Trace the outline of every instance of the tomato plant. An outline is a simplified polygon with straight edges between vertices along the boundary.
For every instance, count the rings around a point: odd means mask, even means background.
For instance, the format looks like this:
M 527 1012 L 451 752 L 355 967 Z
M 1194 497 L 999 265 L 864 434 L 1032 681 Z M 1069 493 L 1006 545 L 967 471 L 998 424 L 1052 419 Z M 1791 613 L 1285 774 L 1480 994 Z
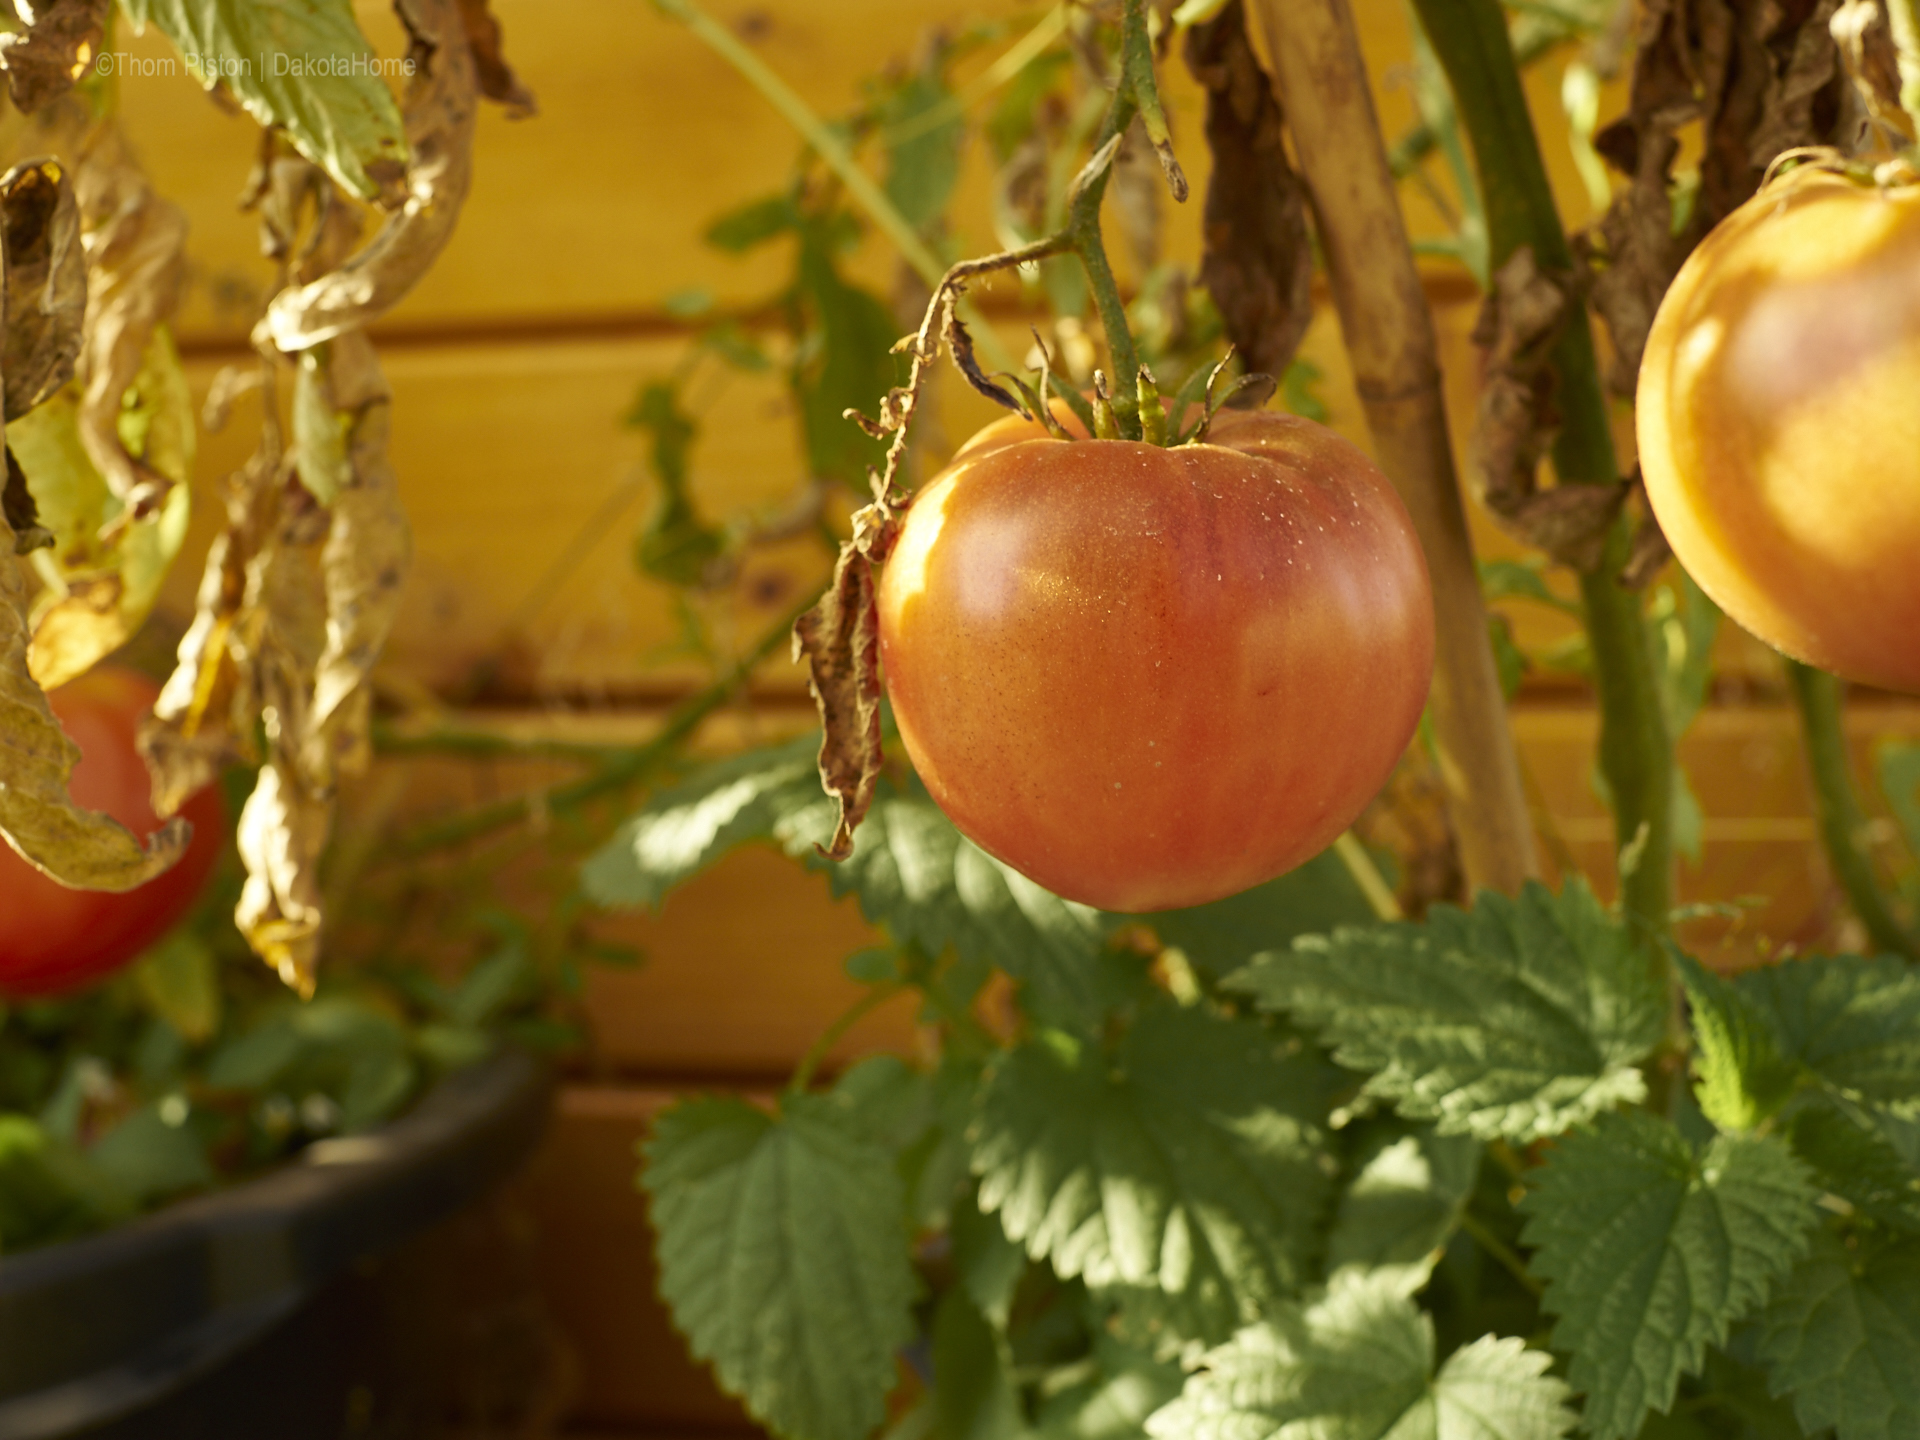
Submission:
M 1920 490 L 1914 464 L 1920 452 L 1920 286 L 1920 188 L 1885 190 L 1809 167 L 1790 174 L 1726 218 L 1693 253 L 1666 295 L 1650 334 L 1638 388 L 1639 450 L 1649 498 L 1676 555 L 1710 595 L 1748 630 L 1795 658 L 1855 680 L 1897 690 L 1920 692 Z
M 879 584 L 880 658 L 902 739 L 930 793 L 969 839 L 1060 895 L 1115 911 L 1149 911 L 1210 901 L 1274 877 L 1316 854 L 1345 829 L 1385 781 L 1416 726 L 1431 676 L 1434 630 L 1427 568 L 1403 506 L 1384 476 L 1351 444 L 1311 421 L 1275 413 L 1227 411 L 1204 442 L 1170 449 L 1130 441 L 1062 440 L 1016 416 L 987 427 L 915 500 Z
M 0 846 L 0 995 L 19 997 L 51 994 L 78 988 L 124 965 L 181 919 L 199 896 L 224 844 L 224 812 L 217 788 L 209 787 L 190 799 L 181 811 L 195 829 L 187 852 L 171 869 L 136 889 L 120 894 L 70 889 L 39 873 L 9 848 Z M 101 667 L 51 693 L 52 709 L 83 754 L 70 783 L 77 805 L 103 811 L 138 835 L 145 836 L 160 824 L 149 803 L 149 773 L 135 746 L 136 728 L 159 692 L 144 676 L 124 669 Z

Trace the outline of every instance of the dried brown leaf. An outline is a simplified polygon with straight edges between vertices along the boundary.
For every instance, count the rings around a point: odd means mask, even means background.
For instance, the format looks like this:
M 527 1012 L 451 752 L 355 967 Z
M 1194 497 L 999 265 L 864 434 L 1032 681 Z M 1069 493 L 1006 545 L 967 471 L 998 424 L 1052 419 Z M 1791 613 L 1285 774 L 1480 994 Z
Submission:
M 86 138 L 76 170 L 75 187 L 84 232 L 87 284 L 85 337 L 79 360 L 85 387 L 78 419 L 81 444 L 131 518 L 148 516 L 164 499 L 174 482 L 166 473 L 130 452 L 118 431 L 123 400 L 142 368 L 154 330 L 176 310 L 185 282 L 186 215 L 155 192 L 133 158 L 117 123 L 108 121 Z
M 332 804 L 305 794 L 298 781 L 278 759 L 261 768 L 256 787 L 243 808 L 236 834 L 237 847 L 248 874 L 234 918 L 251 947 L 274 969 L 284 983 L 305 997 L 313 994 L 323 919 L 317 869 L 331 829 Z
M 1206 135 L 1213 162 L 1203 214 L 1204 255 L 1200 277 L 1220 310 L 1228 335 L 1250 371 L 1283 374 L 1311 320 L 1312 259 L 1305 188 L 1292 169 L 1284 147 L 1282 109 L 1248 42 L 1241 0 L 1233 0 L 1215 18 L 1190 30 L 1185 57 L 1193 74 L 1207 90 Z
M 363 250 L 334 270 L 310 282 L 289 287 L 274 298 L 262 323 L 270 342 L 286 353 L 302 350 L 379 318 L 406 296 L 450 239 L 469 188 L 478 88 L 474 57 L 461 16 L 459 0 L 397 0 L 396 8 L 412 40 L 415 71 L 404 102 L 407 136 L 414 158 L 407 175 L 407 198 Z
M 1530 247 L 1522 246 L 1495 275 L 1472 338 L 1487 354 L 1474 435 L 1472 479 L 1477 497 L 1504 531 L 1568 564 L 1587 570 L 1599 561 L 1607 529 L 1624 499 L 1624 488 L 1615 485 L 1563 484 L 1541 491 L 1537 472 L 1559 425 L 1553 397 L 1558 380 L 1548 360 L 1575 298 L 1571 277 L 1542 272 Z
M 471 47 L 481 94 L 505 106 L 509 120 L 529 118 L 538 113 L 536 98 L 522 83 L 504 58 L 501 26 L 488 7 L 488 0 L 459 0 L 460 10 Z
M 884 561 L 897 533 L 897 516 L 878 503 L 855 514 L 853 538 L 843 546 L 830 586 L 817 604 L 794 625 L 794 659 L 809 664 L 811 690 L 822 721 L 823 739 L 819 762 L 823 788 L 839 802 L 839 817 L 832 840 L 819 851 L 829 859 L 843 860 L 853 852 L 853 833 L 870 806 L 883 762 L 881 738 L 877 595 L 873 566 Z
M 68 791 L 69 778 L 81 755 L 52 713 L 44 692 L 27 674 L 28 634 L 25 587 L 18 560 L 13 559 L 14 531 L 0 515 L 0 835 L 29 863 L 60 883 L 78 888 L 124 892 L 145 883 L 170 867 L 184 851 L 192 830 L 183 820 L 171 820 L 143 842 L 108 816 L 74 806 Z
M 15 0 L 14 9 L 26 23 L 26 30 L 0 35 L 0 69 L 6 71 L 9 95 L 20 112 L 30 115 L 67 93 L 99 53 L 111 0 Z
M 1580 238 L 1579 251 L 1593 268 L 1592 303 L 1608 325 L 1616 358 L 1607 380 L 1616 393 L 1632 394 L 1653 314 L 1680 265 L 1705 233 L 1753 194 L 1773 158 L 1791 148 L 1847 143 L 1846 81 L 1828 28 L 1839 0 L 1783 4 L 1776 0 L 1645 0 L 1632 70 L 1628 113 L 1594 138 L 1599 153 L 1630 179 L 1597 226 Z M 1683 224 L 1676 220 L 1673 166 L 1681 150 L 1680 131 L 1697 121 L 1704 137 L 1697 182 Z
M 0 176 L 0 201 L 4 206 L 6 268 L 5 285 L 4 405 L 7 418 L 20 417 L 71 378 L 81 347 L 88 278 L 80 240 L 81 221 L 70 176 L 62 162 L 50 157 L 23 162 Z

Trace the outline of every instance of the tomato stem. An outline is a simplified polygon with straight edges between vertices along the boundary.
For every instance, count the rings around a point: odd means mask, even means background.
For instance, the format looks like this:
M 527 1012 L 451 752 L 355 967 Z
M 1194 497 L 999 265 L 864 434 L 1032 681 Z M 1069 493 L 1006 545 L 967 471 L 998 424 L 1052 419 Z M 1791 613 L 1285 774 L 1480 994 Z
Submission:
M 1618 583 L 1630 546 L 1627 520 L 1613 522 L 1599 564 L 1579 577 L 1601 715 L 1599 761 L 1613 804 L 1623 910 L 1640 936 L 1655 942 L 1669 930 L 1672 893 L 1671 804 L 1674 778 L 1672 746 L 1639 594 Z M 1458 110 L 1472 144 L 1489 227 L 1490 269 L 1496 273 L 1521 245 L 1530 245 L 1543 272 L 1570 272 L 1573 263 L 1536 138 L 1501 6 L 1493 0 L 1415 0 L 1415 8 L 1451 85 Z M 1590 325 L 1584 307 L 1574 306 L 1551 352 L 1561 425 L 1551 450 L 1559 482 L 1616 485 L 1620 479 Z
M 1851 778 L 1842 721 L 1843 684 L 1830 674 L 1792 659 L 1785 659 L 1786 674 L 1799 712 L 1809 768 L 1813 779 L 1822 840 L 1830 864 L 1873 943 L 1881 951 L 1898 954 L 1910 962 L 1920 962 L 1920 943 L 1895 917 L 1879 885 L 1863 838 L 1867 824 Z

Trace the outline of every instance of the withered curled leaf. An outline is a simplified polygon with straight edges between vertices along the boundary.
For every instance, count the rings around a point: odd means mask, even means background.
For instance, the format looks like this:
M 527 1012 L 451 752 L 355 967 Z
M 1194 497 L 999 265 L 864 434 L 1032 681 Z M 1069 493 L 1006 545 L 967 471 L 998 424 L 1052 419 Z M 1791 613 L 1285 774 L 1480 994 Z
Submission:
M 255 952 L 273 968 L 284 983 L 304 996 L 313 994 L 322 920 L 317 868 L 331 828 L 332 803 L 308 796 L 277 758 L 262 768 L 256 787 L 243 808 L 236 834 L 237 847 L 248 874 L 234 918 Z
M 1789 148 L 1848 144 L 1853 109 L 1846 101 L 1846 80 L 1828 29 L 1839 0 L 1779 4 L 1777 0 L 1643 0 L 1627 113 L 1595 135 L 1596 150 L 1629 179 L 1598 224 L 1578 238 L 1578 248 L 1594 270 L 1591 296 L 1612 337 L 1615 359 L 1607 380 L 1615 393 L 1632 394 L 1653 315 L 1679 266 L 1707 231 L 1754 194 L 1772 159 Z M 1684 128 L 1698 122 L 1703 138 L 1696 185 L 1676 188 L 1674 172 Z
M 68 781 L 81 754 L 54 716 L 42 689 L 27 674 L 28 635 L 25 586 L 14 551 L 14 531 L 0 516 L 0 834 L 22 858 L 61 884 L 79 888 L 124 892 L 147 882 L 177 862 L 191 836 L 191 827 L 179 818 L 168 822 L 143 842 L 108 816 L 76 807 L 68 793 Z
M 461 14 L 471 47 L 481 94 L 505 107 L 509 119 L 525 119 L 537 114 L 537 102 L 504 58 L 502 30 L 497 18 L 490 13 L 487 0 L 459 0 Z
M 874 566 L 883 562 L 897 535 L 897 515 L 878 502 L 855 513 L 852 539 L 843 546 L 830 586 L 815 607 L 802 616 L 794 628 L 794 659 L 809 664 L 811 690 L 823 723 L 823 743 L 818 761 L 824 790 L 838 801 L 839 814 L 833 838 L 819 851 L 829 859 L 843 860 L 853 853 L 853 833 L 871 805 L 882 766 L 877 594 Z
M 362 769 L 368 756 L 366 679 L 380 656 L 397 613 L 411 557 L 411 535 L 387 453 L 391 398 L 372 344 L 362 332 L 352 330 L 328 345 L 326 391 L 346 437 L 348 482 L 335 498 L 321 564 L 326 607 L 325 645 L 316 662 L 305 728 L 299 739 L 297 774 L 310 793 L 330 796 L 337 775 Z
M 83 230 L 87 283 L 85 335 L 79 363 L 85 389 L 78 417 L 80 441 L 131 520 L 145 517 L 161 504 L 177 479 L 131 450 L 120 433 L 123 398 L 135 387 L 156 330 L 176 309 L 185 281 L 186 215 L 154 191 L 131 154 L 116 122 L 98 126 L 86 139 L 76 170 L 75 187 Z
M 1204 203 L 1202 281 L 1220 311 L 1229 338 L 1250 372 L 1284 374 L 1311 319 L 1312 256 L 1305 188 L 1290 165 L 1283 142 L 1283 114 L 1268 78 L 1256 60 L 1247 37 L 1242 0 L 1233 0 L 1214 18 L 1190 29 L 1186 49 L 1187 65 L 1207 91 L 1205 134 L 1214 163 Z
M 382 316 L 412 289 L 451 237 L 470 184 L 472 142 L 477 113 L 478 79 L 458 0 L 397 0 L 396 8 L 410 36 L 415 70 L 404 101 L 406 132 L 414 156 L 407 172 L 407 197 L 362 251 L 338 268 L 306 284 L 289 287 L 274 298 L 262 323 L 269 341 L 285 353 L 305 349 Z
M 88 278 L 81 245 L 81 221 L 70 176 L 61 161 L 45 157 L 20 163 L 0 177 L 0 205 L 4 206 L 6 261 L 5 287 L 4 404 L 7 419 L 20 417 L 71 378 L 82 343 L 82 322 L 88 299 Z
M 254 761 L 252 730 L 259 711 L 256 675 L 246 648 L 243 623 L 253 561 L 270 539 L 277 511 L 278 455 L 265 441 L 246 466 L 227 481 L 226 524 L 212 544 L 204 566 L 193 620 L 178 649 L 176 664 L 137 739 L 152 777 L 152 804 L 157 815 L 170 815 L 229 764 Z
M 0 35 L 0 69 L 6 72 L 9 96 L 21 113 L 32 114 L 68 92 L 99 53 L 111 0 L 15 0 L 14 9 L 27 26 L 24 30 Z
M 1607 528 L 1624 500 L 1624 488 L 1615 485 L 1563 484 L 1540 490 L 1537 473 L 1559 423 L 1553 397 L 1558 380 L 1549 362 L 1551 349 L 1576 298 L 1571 277 L 1541 271 L 1529 246 L 1521 246 L 1495 274 L 1472 337 L 1487 355 L 1473 441 L 1474 464 L 1470 472 L 1476 496 L 1503 529 L 1564 563 L 1585 569 L 1597 564 Z

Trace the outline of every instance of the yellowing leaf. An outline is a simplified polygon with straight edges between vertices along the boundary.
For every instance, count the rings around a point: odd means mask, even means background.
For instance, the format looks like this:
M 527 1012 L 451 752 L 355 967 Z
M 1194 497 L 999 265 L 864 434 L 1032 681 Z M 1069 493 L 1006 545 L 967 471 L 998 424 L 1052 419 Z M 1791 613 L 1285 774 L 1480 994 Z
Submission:
M 43 525 L 56 536 L 53 547 L 34 552 L 33 561 L 46 587 L 33 614 L 29 672 L 45 689 L 53 689 L 82 674 L 130 638 L 150 613 L 166 574 L 184 541 L 191 510 L 188 486 L 175 482 L 156 510 L 141 518 L 126 520 L 126 508 L 88 454 L 80 433 L 81 386 L 75 381 L 8 427 L 8 439 L 24 472 Z M 171 482 L 185 481 L 192 463 L 194 432 L 188 383 L 170 337 L 163 329 L 152 332 L 143 364 L 125 398 L 118 425 L 120 444 Z
M 170 867 L 185 849 L 191 830 L 183 821 L 170 821 L 144 843 L 106 815 L 75 807 L 66 786 L 80 753 L 53 715 L 42 689 L 28 676 L 25 586 L 17 563 L 9 559 L 14 537 L 11 527 L 0 514 L 0 835 L 27 861 L 63 885 L 115 891 L 134 889 Z

